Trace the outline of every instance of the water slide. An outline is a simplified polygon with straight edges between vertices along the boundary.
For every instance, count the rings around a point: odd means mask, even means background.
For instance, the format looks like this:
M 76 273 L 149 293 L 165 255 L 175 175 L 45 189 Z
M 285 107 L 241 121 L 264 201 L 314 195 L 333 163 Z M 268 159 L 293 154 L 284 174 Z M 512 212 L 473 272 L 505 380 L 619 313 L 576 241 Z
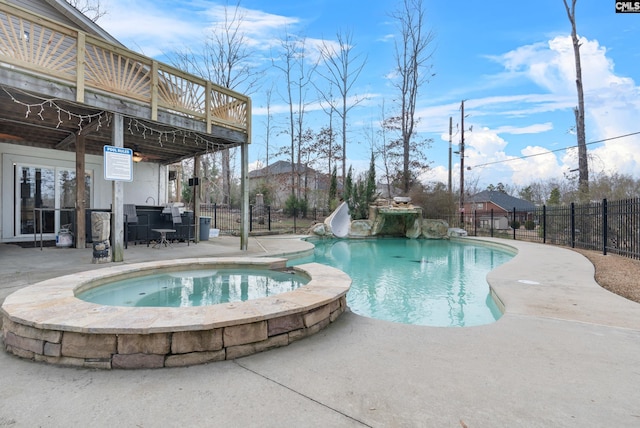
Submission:
M 330 229 L 334 236 L 341 238 L 345 237 L 348 235 L 351 218 L 350 218 L 348 206 L 346 202 L 342 202 L 330 216 L 326 219 L 325 223 L 327 223 Z

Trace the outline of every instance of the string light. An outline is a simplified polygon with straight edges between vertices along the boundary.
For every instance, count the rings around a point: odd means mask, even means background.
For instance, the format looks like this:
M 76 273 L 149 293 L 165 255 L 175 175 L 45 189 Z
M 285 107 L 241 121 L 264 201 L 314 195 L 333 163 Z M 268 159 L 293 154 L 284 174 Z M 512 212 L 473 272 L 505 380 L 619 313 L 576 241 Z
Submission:
M 41 99 L 41 103 L 28 103 L 18 100 L 6 87 L 1 86 L 3 91 L 10 97 L 13 102 L 25 107 L 26 107 L 25 118 L 27 118 L 33 113 L 32 110 L 39 108 L 37 115 L 43 122 L 45 119 L 43 115 L 46 107 L 55 109 L 57 114 L 57 121 L 56 128 L 58 129 L 64 122 L 62 118 L 62 114 L 66 114 L 69 121 L 76 119 L 78 120 L 78 134 L 81 134 L 84 122 L 91 123 L 94 119 L 98 120 L 97 130 L 102 126 L 102 120 L 106 117 L 108 117 L 108 113 L 104 111 L 88 114 L 78 114 L 64 108 L 56 102 L 56 99 L 46 99 L 18 90 L 15 92 L 20 92 L 33 98 Z
M 186 144 L 187 139 L 192 139 L 197 147 L 201 145 L 205 146 L 207 151 L 213 151 L 225 149 L 225 145 L 207 139 L 195 132 L 178 129 L 167 130 L 154 127 L 136 118 L 128 117 L 128 130 L 131 135 L 141 135 L 143 139 L 154 137 L 154 139 L 156 134 L 160 147 L 163 147 L 163 139 L 165 143 L 171 142 L 172 144 L 176 144 L 178 138 L 182 137 L 182 145 Z
M 45 99 L 20 90 L 14 89 L 16 93 L 21 93 L 26 96 L 42 100 L 38 103 L 29 103 L 21 101 L 3 85 L 0 85 L 3 91 L 10 97 L 13 102 L 25 107 L 25 118 L 29 117 L 37 109 L 36 115 L 43 121 L 45 121 L 44 113 L 46 108 L 55 109 L 57 116 L 56 129 L 63 125 L 63 115 L 67 116 L 69 121 L 78 120 L 79 135 L 86 126 L 95 120 L 99 121 L 96 130 L 102 127 L 110 128 L 112 116 L 109 112 L 103 111 L 87 114 L 79 114 L 65 108 L 59 104 L 57 99 Z M 208 153 L 226 149 L 226 145 L 215 142 L 204 137 L 198 133 L 186 130 L 176 129 L 167 130 L 158 128 L 133 117 L 125 116 L 129 120 L 127 129 L 130 134 L 140 136 L 144 139 L 157 137 L 159 146 L 164 147 L 163 142 L 175 144 L 178 138 L 182 137 L 182 144 L 186 145 L 188 140 L 193 140 L 196 146 L 203 145 Z

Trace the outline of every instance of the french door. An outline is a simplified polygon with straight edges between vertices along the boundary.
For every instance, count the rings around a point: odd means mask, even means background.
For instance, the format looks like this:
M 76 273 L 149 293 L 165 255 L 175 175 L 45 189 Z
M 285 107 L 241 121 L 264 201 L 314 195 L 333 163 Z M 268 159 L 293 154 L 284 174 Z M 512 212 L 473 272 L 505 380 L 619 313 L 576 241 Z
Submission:
M 74 169 L 62 167 L 53 167 L 26 165 L 15 165 L 15 181 L 16 195 L 15 232 L 16 236 L 31 235 L 35 233 L 56 234 L 62 226 L 72 225 L 75 214 L 76 198 L 76 173 Z M 93 171 L 85 171 L 85 200 L 86 208 L 90 208 Z

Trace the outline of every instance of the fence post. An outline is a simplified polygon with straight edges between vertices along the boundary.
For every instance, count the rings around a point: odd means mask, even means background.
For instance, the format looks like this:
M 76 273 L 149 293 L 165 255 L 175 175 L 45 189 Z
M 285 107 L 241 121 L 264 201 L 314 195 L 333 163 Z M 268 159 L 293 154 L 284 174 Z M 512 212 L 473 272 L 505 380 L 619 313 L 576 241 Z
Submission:
M 294 206 L 293 209 L 293 233 L 296 234 L 297 232 L 297 207 Z
M 495 209 L 491 208 L 490 215 L 490 236 L 493 237 L 494 235 L 494 210 Z
M 478 237 L 477 232 L 477 210 L 474 210 L 473 215 L 474 234 L 474 236 Z
M 214 213 L 213 212 L 214 222 L 214 228 L 218 228 L 217 221 L 217 203 L 214 203 L 213 209 Z
M 271 209 L 270 205 L 268 206 L 267 207 L 268 225 L 268 230 L 271 231 Z
M 602 252 L 603 250 L 603 255 L 607 255 L 608 223 L 608 213 L 607 200 L 605 197 L 602 202 L 602 213 L 603 219 L 602 223 L 603 233 L 603 245 Z
M 253 231 L 252 230 L 253 220 L 253 205 L 250 204 L 249 207 L 249 232 Z
M 570 215 L 570 219 L 571 235 L 570 233 L 571 239 L 571 248 L 575 248 L 575 204 L 576 203 L 572 202 L 570 208 L 571 208 Z
M 547 218 L 546 211 L 546 205 L 543 205 L 543 243 L 546 243 L 547 221 L 546 223 Z
M 513 240 L 516 240 L 516 227 L 515 229 L 516 221 L 516 210 L 515 206 L 513 207 L 512 222 L 513 236 Z

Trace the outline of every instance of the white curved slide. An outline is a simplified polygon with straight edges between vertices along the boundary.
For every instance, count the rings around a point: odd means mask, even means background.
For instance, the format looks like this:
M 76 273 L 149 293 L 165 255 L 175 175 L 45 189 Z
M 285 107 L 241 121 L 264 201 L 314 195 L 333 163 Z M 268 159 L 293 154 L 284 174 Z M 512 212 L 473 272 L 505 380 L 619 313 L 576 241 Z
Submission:
M 348 206 L 346 202 L 342 202 L 331 215 L 327 218 L 327 222 L 333 235 L 340 238 L 346 237 L 348 234 L 351 221 Z

